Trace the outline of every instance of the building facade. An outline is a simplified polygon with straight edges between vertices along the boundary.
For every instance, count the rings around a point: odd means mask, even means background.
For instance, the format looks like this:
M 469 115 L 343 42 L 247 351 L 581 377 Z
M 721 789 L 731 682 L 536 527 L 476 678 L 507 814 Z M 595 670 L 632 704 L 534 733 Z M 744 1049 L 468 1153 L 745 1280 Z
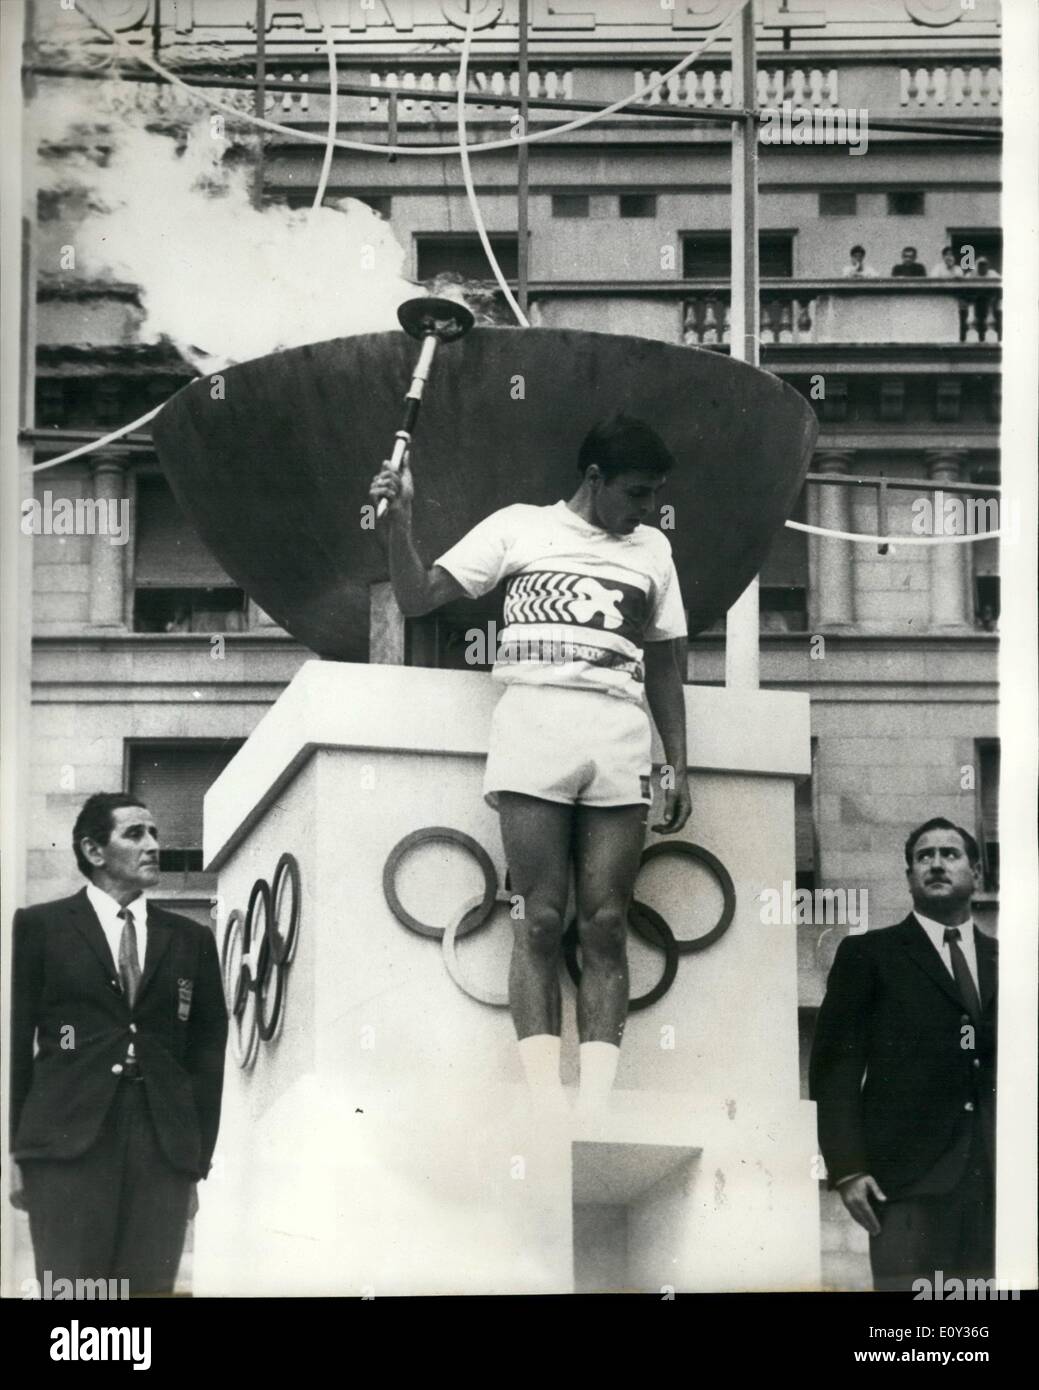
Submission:
M 759 9 L 758 102 L 775 113 L 777 141 L 759 143 L 762 365 L 806 395 L 821 421 L 817 452 L 794 518 L 835 532 L 916 536 L 1016 525 L 998 505 L 1002 254 L 999 143 L 989 138 L 1001 111 L 998 12 L 993 4 L 768 0 Z M 222 572 L 179 511 L 143 431 L 36 476 L 32 658 L 32 779 L 28 813 L 30 902 L 56 897 L 78 885 L 68 839 L 76 810 L 89 792 L 128 786 L 156 809 L 163 838 L 163 897 L 176 909 L 210 920 L 214 885 L 201 860 L 201 795 L 309 655 Z M 785 528 L 761 572 L 761 683 L 811 694 L 814 771 L 799 800 L 797 887 L 835 892 L 798 926 L 802 1032 L 806 1051 L 836 945 L 849 927 L 837 890 L 868 904 L 865 926 L 885 926 L 905 915 L 902 843 L 912 825 L 941 814 L 974 830 L 985 851 L 978 921 L 994 932 L 998 905 L 998 541 L 907 546 L 825 538 Z M 731 104 L 728 44 L 723 33 L 690 68 L 635 103 L 639 119 L 623 114 L 529 145 L 522 203 L 514 149 L 474 157 L 477 196 L 504 274 L 525 289 L 532 323 L 639 335 L 727 352 L 731 223 L 729 123 L 685 120 Z M 41 194 L 35 231 L 35 451 L 38 464 L 131 420 L 165 399 L 195 374 L 169 344 L 142 341 L 139 286 L 79 275 L 65 263 L 85 208 L 60 192 Z M 343 88 L 338 133 L 365 142 L 455 142 L 454 80 L 466 6 L 430 1 L 326 4 Z M 556 2 L 530 4 L 529 96 L 604 106 L 664 72 L 706 36 L 726 6 Z M 361 199 L 388 221 L 415 282 L 489 282 L 456 157 L 394 158 L 336 150 L 326 197 Z M 198 0 L 175 8 L 144 0 L 118 15 L 126 38 L 193 76 L 250 75 L 257 55 L 253 0 Z M 328 117 L 327 76 L 320 17 L 311 6 L 268 2 L 263 106 L 270 119 L 322 133 Z M 471 139 L 508 136 L 518 111 L 478 97 L 518 98 L 515 3 L 480 8 L 471 75 Z M 240 130 L 228 142 L 254 165 L 256 203 L 309 206 L 321 171 L 321 145 Z M 825 1278 L 835 1288 L 868 1284 L 864 1237 L 823 1189 Z M 409 659 L 422 664 L 463 664 L 466 640 L 447 615 L 410 624 Z M 724 683 L 724 624 L 689 640 L 689 681 Z M 181 95 L 144 88 L 168 131 L 198 117 Z M 793 140 L 798 111 L 826 115 L 849 139 Z M 84 41 L 81 22 L 61 63 L 79 68 L 108 41 Z M 534 104 L 528 128 L 546 131 L 575 113 Z M 40 164 L 70 158 L 82 132 L 40 148 Z M 88 78 L 38 76 L 35 99 L 77 81 L 89 102 Z M 892 274 L 910 246 L 927 274 Z M 854 245 L 864 248 L 867 274 L 846 274 Z M 480 291 L 493 316 L 510 321 L 494 289 Z M 959 274 L 935 275 L 947 246 Z M 250 111 L 254 94 L 237 90 L 229 100 Z M 38 32 L 39 56 L 63 35 Z

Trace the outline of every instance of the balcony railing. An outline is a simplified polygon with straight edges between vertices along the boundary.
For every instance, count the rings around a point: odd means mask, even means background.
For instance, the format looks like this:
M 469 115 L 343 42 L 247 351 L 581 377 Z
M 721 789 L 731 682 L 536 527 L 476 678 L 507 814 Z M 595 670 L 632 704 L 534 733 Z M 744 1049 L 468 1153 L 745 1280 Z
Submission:
M 869 284 L 840 282 L 817 286 L 763 285 L 760 295 L 761 337 L 765 343 L 901 342 L 910 341 L 976 343 L 997 343 L 1001 340 L 1002 322 L 1001 280 L 977 280 L 936 286 L 903 288 L 904 282 L 896 280 Z M 697 346 L 719 345 L 729 342 L 730 290 L 722 282 L 687 297 L 683 304 L 682 341 Z
M 999 347 L 1002 327 L 1002 281 L 996 277 L 970 280 L 886 279 L 864 280 L 764 280 L 760 288 L 761 340 L 766 346 L 816 344 L 960 344 Z M 545 327 L 565 326 L 623 332 L 701 347 L 722 347 L 728 344 L 731 289 L 728 280 L 689 280 L 677 282 L 535 282 L 530 285 L 534 322 Z
M 960 63 L 935 63 L 909 68 L 891 64 L 841 62 L 840 66 L 818 65 L 802 60 L 795 66 L 758 68 L 757 97 L 759 105 L 779 107 L 787 100 L 794 106 L 817 108 L 839 106 L 885 111 L 993 115 L 998 114 L 1002 100 L 1001 69 L 987 60 L 974 63 L 969 59 Z M 671 79 L 644 99 L 645 105 L 731 106 L 731 70 L 725 66 L 694 67 Z M 636 91 L 646 82 L 661 78 L 665 66 L 636 69 L 634 86 Z
M 788 101 L 793 107 L 864 109 L 872 116 L 998 119 L 1002 104 L 1001 68 L 989 53 L 954 56 L 924 55 L 911 67 L 897 58 L 801 55 L 786 62 L 766 58 L 758 69 L 757 96 L 760 106 L 778 108 Z M 456 89 L 457 55 L 444 53 L 377 61 L 368 56 L 339 55 L 340 119 L 345 124 L 400 119 L 421 124 L 451 119 Z M 528 95 L 533 101 L 585 100 L 604 105 L 642 89 L 666 71 L 674 59 L 641 60 L 624 55 L 568 55 L 562 60 L 535 58 L 530 65 Z M 724 110 L 732 105 L 731 70 L 724 58 L 691 67 L 632 104 L 647 115 L 677 114 L 678 109 Z M 276 57 L 268 61 L 268 80 L 298 85 L 298 91 L 267 91 L 266 108 L 271 117 L 320 119 L 326 112 L 328 97 L 309 90 L 328 81 L 324 58 Z M 476 61 L 469 76 L 474 117 L 502 122 L 511 118 L 509 107 L 481 106 L 480 95 L 519 98 L 519 82 L 515 63 L 505 57 Z M 243 109 L 250 108 L 251 93 L 237 92 L 226 98 Z M 551 122 L 559 118 L 550 109 L 534 108 L 530 119 Z

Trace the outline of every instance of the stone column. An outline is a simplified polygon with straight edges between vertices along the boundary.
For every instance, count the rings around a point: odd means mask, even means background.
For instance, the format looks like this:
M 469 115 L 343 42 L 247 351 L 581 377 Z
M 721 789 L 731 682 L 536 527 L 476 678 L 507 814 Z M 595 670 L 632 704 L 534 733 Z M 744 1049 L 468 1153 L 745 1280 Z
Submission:
M 128 450 L 108 448 L 94 453 L 91 457 L 94 502 L 100 504 L 94 508 L 94 533 L 91 539 L 89 621 L 90 627 L 125 629 L 125 559 L 128 546 L 135 542 L 127 482 Z
M 969 546 L 965 543 L 951 542 L 930 546 L 930 609 L 932 629 L 962 629 L 971 625 L 967 601 Z M 962 478 L 962 465 L 967 457 L 967 450 L 958 448 L 930 449 L 925 455 L 929 478 L 940 487 L 945 483 L 959 483 Z M 937 496 L 937 491 L 932 495 L 934 506 L 934 532 L 940 536 L 943 532 L 943 499 Z M 949 527 L 950 533 L 955 533 L 954 525 Z M 945 516 L 945 525 L 949 526 L 949 518 Z M 953 492 L 952 497 L 962 496 Z
M 848 626 L 854 622 L 853 559 L 853 542 L 817 536 L 809 552 L 814 558 L 809 587 L 813 597 L 813 622 L 820 627 Z M 825 529 L 852 532 L 850 488 L 818 483 L 811 490 L 815 494 L 814 523 Z M 814 455 L 812 471 L 839 477 L 849 475 L 854 452 L 845 450 L 820 450 Z

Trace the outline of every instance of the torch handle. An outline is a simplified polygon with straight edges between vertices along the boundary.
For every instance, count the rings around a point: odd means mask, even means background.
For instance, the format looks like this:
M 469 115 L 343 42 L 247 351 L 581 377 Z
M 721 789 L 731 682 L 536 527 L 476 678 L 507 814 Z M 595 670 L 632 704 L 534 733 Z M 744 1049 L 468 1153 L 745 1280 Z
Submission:
M 422 340 L 419 357 L 414 370 L 412 380 L 405 398 L 405 410 L 402 428 L 396 432 L 394 446 L 388 465 L 394 472 L 400 472 L 404 459 L 411 442 L 412 432 L 417 421 L 424 388 L 439 341 L 432 332 Z M 388 508 L 388 501 L 384 497 L 378 504 L 376 513 L 377 519 L 382 519 Z

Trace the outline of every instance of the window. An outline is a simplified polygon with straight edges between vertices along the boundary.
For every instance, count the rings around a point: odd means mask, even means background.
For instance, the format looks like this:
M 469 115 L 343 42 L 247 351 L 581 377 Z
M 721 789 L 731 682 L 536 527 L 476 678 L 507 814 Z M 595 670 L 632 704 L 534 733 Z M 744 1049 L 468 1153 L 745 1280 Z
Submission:
M 630 193 L 618 195 L 618 210 L 620 218 L 652 218 L 656 216 L 657 210 L 657 198 L 655 194 Z
M 777 533 L 759 574 L 760 629 L 762 633 L 779 632 L 804 632 L 808 630 L 807 591 L 808 587 L 807 534 L 782 526 Z M 802 491 L 791 515 L 794 520 L 803 521 L 805 516 L 805 499 Z
M 1001 602 L 999 568 L 999 539 L 974 541 L 970 548 L 973 564 L 974 623 L 980 629 L 986 631 L 998 631 Z
M 1000 558 L 1000 543 L 998 539 L 976 541 L 968 547 L 972 566 L 972 582 L 975 626 L 984 631 L 997 631 L 1000 617 L 1001 595 L 999 566 Z M 980 493 L 972 500 L 975 510 L 972 527 L 976 532 L 998 526 L 999 494 Z M 998 486 L 1000 482 L 999 468 L 980 466 L 971 470 L 971 481 L 977 484 Z
M 962 264 L 966 248 L 972 248 L 974 263 L 983 258 L 987 259 L 992 269 L 1001 273 L 1003 262 L 1003 234 L 1001 229 L 985 228 L 963 228 L 948 230 L 947 243 L 953 247 L 958 262 Z
M 551 201 L 552 217 L 557 218 L 589 218 L 590 201 L 589 194 L 557 194 L 552 196 Z
M 729 232 L 694 232 L 683 234 L 683 277 L 688 278 L 730 279 L 731 262 L 731 237 Z M 759 273 L 764 278 L 790 278 L 793 273 L 793 232 L 759 232 Z
M 417 279 L 427 281 L 445 273 L 454 273 L 464 280 L 477 281 L 492 281 L 494 277 L 478 236 L 467 234 L 421 235 L 416 235 Z M 489 240 L 506 279 L 515 280 L 518 268 L 518 239 L 515 233 L 490 233 Z
M 818 199 L 819 216 L 853 216 L 857 214 L 857 194 L 852 191 L 838 190 L 820 191 Z
M 181 511 L 164 477 L 143 475 L 137 478 L 135 541 L 133 629 L 138 632 L 169 633 L 205 632 L 210 633 L 241 631 L 245 625 L 245 595 L 222 570 Z
M 983 890 L 990 893 L 999 893 L 999 818 L 1000 746 L 998 740 L 978 740 L 976 746 L 976 764 L 978 771 L 976 786 L 976 837 L 981 851 Z
M 501 634 L 504 628 L 502 591 L 496 590 L 477 602 L 465 601 L 459 610 L 450 606 L 423 617 L 407 620 L 405 661 L 408 665 L 450 670 L 489 671 L 494 663 Z
M 921 190 L 891 192 L 887 193 L 887 211 L 889 216 L 923 216 L 925 211 L 925 195 Z
M 203 826 L 203 799 L 206 792 L 242 745 L 242 740 L 134 743 L 128 746 L 128 788 L 132 795 L 139 796 L 155 817 L 160 842 L 160 868 L 164 874 L 199 875 L 203 866 L 202 832 Z M 179 885 L 198 889 L 204 885 L 195 880 L 182 879 Z

